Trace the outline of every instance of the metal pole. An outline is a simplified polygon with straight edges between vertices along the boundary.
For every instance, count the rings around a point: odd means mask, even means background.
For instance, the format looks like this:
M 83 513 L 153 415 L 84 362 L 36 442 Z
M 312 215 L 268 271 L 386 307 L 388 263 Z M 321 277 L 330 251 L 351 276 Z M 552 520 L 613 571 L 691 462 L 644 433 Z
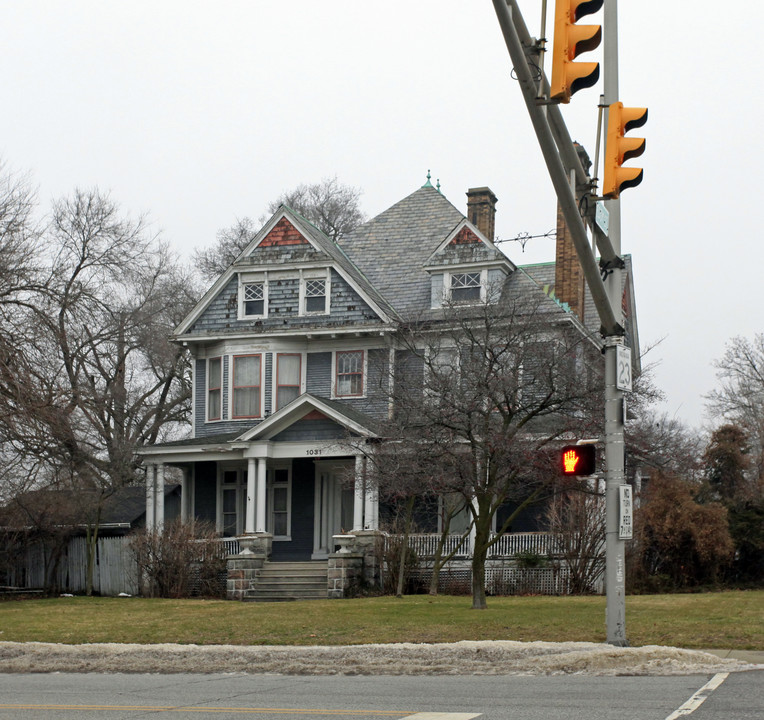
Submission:
M 625 542 L 619 538 L 619 486 L 624 483 L 624 424 L 623 393 L 617 389 L 617 379 L 618 347 L 624 343 L 622 337 L 607 337 L 606 341 L 605 360 L 605 441 L 606 477 L 606 619 L 607 643 L 618 646 L 627 646 L 625 618 Z M 618 100 L 618 57 L 617 0 L 604 0 L 603 35 L 604 104 L 608 106 Z M 613 313 L 622 325 L 622 273 L 620 267 L 614 267 L 606 279 L 605 285 Z M 621 253 L 620 220 L 620 200 L 610 200 L 605 203 L 609 214 L 609 237 L 615 252 L 619 257 Z
M 606 335 L 618 335 L 623 329 L 618 319 L 621 315 L 619 302 L 618 315 L 614 314 L 608 294 L 602 283 L 599 269 L 589 247 L 589 242 L 575 196 L 569 185 L 569 178 L 552 134 L 546 115 L 536 103 L 536 85 L 528 67 L 524 49 L 515 26 L 512 15 L 515 11 L 514 0 L 509 0 L 509 9 L 506 0 L 492 0 L 504 35 L 507 46 L 546 165 L 574 244 L 575 248 Z M 576 154 L 570 142 L 569 153 Z M 548 111 L 559 110 L 552 104 Z

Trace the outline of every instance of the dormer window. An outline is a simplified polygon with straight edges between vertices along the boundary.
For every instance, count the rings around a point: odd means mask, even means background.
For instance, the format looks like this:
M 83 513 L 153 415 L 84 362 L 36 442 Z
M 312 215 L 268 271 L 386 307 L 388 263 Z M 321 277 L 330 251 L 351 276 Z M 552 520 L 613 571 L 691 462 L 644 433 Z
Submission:
M 450 275 L 450 298 L 453 303 L 478 303 L 481 299 L 481 293 L 482 287 L 481 276 L 481 272 L 466 272 L 464 273 L 456 273 Z
M 245 283 L 243 286 L 243 303 L 245 316 L 260 316 L 264 315 L 264 311 L 265 295 L 263 282 Z
M 299 315 L 329 314 L 330 276 L 328 270 L 308 270 L 300 272 L 300 304 Z
M 326 304 L 326 281 L 323 279 L 310 279 L 306 281 L 305 290 L 305 309 L 306 313 L 325 312 Z

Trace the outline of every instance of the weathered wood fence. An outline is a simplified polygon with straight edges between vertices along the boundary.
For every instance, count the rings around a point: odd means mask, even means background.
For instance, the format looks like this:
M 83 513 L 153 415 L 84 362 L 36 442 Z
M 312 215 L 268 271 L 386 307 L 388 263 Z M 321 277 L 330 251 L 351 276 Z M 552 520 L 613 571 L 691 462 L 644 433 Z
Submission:
M 86 589 L 87 558 L 88 554 L 87 543 L 85 537 L 75 537 L 70 540 L 54 569 L 50 549 L 39 543 L 28 545 L 16 566 L 10 569 L 6 580 L 9 585 L 25 589 L 54 588 L 63 593 L 83 593 Z M 101 595 L 118 595 L 122 593 L 133 595 L 139 592 L 137 565 L 127 537 L 106 537 L 97 540 L 95 563 L 93 577 L 93 591 Z

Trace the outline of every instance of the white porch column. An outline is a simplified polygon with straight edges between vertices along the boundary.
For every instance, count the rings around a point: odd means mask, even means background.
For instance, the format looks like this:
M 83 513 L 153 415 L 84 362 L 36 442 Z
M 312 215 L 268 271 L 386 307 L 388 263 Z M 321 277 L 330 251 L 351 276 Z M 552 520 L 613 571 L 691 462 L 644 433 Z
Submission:
M 256 505 L 256 520 L 255 531 L 258 533 L 266 533 L 266 459 L 261 458 L 257 460 Z
M 181 523 L 185 525 L 189 522 L 191 504 L 190 503 L 190 473 L 189 468 L 183 467 L 181 471 L 182 472 L 181 481 Z
M 245 514 L 245 534 L 251 534 L 255 532 L 255 514 L 256 492 L 256 462 L 254 458 L 248 458 L 247 475 L 246 505 Z
M 364 499 L 364 462 L 365 458 L 361 455 L 356 455 L 355 460 L 354 491 L 353 522 L 353 531 L 362 531 L 364 526 L 363 521 Z
M 156 486 L 155 495 L 156 521 L 156 530 L 161 533 L 163 531 L 164 521 L 165 487 L 164 489 L 164 464 L 160 462 L 157 466 Z
M 378 496 L 376 488 L 366 488 L 364 508 L 364 530 L 378 530 L 379 523 L 378 520 Z
M 153 532 L 155 525 L 156 512 L 155 501 L 155 464 L 148 464 L 146 467 L 146 529 Z

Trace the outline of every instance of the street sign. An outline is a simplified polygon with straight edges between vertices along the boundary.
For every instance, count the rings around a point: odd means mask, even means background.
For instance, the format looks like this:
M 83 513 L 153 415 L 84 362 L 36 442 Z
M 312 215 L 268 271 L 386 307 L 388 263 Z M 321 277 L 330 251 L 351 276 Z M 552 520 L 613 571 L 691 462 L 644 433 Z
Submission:
M 616 384 L 617 390 L 632 392 L 632 371 L 631 348 L 624 345 L 617 345 L 617 363 Z
M 596 224 L 607 237 L 609 230 L 609 212 L 605 207 L 604 202 L 596 202 L 595 219 Z
M 627 484 L 619 486 L 619 539 L 632 539 L 633 531 L 633 513 L 632 490 L 631 486 Z

